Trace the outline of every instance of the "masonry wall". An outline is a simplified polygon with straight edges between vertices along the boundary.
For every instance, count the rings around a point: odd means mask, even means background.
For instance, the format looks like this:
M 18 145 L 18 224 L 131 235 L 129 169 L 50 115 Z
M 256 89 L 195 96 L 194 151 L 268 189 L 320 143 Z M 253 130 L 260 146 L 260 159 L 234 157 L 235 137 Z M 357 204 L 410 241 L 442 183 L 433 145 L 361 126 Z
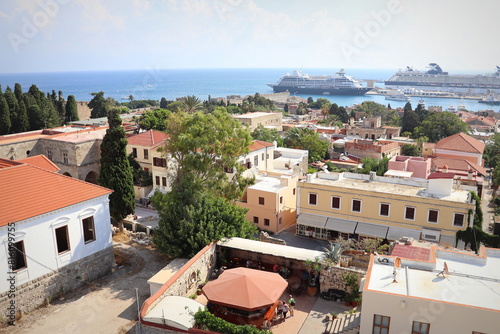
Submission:
M 7 291 L 0 294 L 0 318 L 7 318 L 7 309 L 11 303 L 11 300 L 15 300 L 15 310 L 17 314 L 31 311 L 44 304 L 51 301 L 60 296 L 81 286 L 85 283 L 96 279 L 110 272 L 114 263 L 114 255 L 112 246 L 63 267 L 56 271 L 44 275 L 16 287 L 15 292 L 15 299 L 9 297 L 9 292 Z

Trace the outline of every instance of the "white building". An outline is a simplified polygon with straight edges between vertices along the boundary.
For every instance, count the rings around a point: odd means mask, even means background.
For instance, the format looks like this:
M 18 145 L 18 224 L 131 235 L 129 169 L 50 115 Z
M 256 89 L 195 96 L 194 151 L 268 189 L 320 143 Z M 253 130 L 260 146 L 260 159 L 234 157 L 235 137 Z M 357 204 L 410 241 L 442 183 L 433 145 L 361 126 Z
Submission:
M 430 260 L 401 258 L 401 268 L 396 270 L 396 277 L 394 277 L 394 257 L 378 257 L 372 256 L 363 289 L 361 324 L 361 334 L 381 333 L 379 334 L 396 333 L 440 334 L 445 333 L 490 334 L 499 332 L 500 318 L 500 249 L 481 248 L 478 255 L 432 247 Z
M 15 300 L 16 311 L 28 311 L 57 296 L 77 287 L 110 271 L 114 262 L 111 238 L 109 204 L 108 196 L 112 191 L 105 188 L 24 163 L 0 159 L 0 207 L 2 211 L 0 219 L 0 307 L 4 310 Z M 16 299 L 11 298 L 13 292 Z

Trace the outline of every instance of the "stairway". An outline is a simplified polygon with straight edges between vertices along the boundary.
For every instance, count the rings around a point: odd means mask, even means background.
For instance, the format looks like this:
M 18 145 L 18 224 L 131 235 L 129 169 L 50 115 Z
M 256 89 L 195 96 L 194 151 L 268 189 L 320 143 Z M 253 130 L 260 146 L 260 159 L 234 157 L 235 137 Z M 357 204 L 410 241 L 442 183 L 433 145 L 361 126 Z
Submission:
M 330 334 L 355 334 L 359 333 L 361 316 L 360 311 L 352 314 L 342 314 L 337 317 L 333 322 L 330 328 Z

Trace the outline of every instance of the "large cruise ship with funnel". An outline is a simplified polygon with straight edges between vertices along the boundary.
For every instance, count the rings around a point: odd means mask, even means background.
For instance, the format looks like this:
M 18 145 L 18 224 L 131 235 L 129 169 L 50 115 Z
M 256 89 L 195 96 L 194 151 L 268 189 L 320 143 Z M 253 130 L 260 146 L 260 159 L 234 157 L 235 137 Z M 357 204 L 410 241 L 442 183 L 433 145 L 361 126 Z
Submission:
M 500 67 L 497 65 L 496 72 L 487 74 L 451 74 L 444 72 L 437 63 L 430 63 L 426 72 L 419 71 L 407 66 L 406 70 L 399 70 L 390 78 L 384 82 L 386 88 L 400 89 L 401 90 L 415 88 L 413 89 L 428 91 L 437 91 L 454 93 L 475 94 L 485 94 L 500 93 Z
M 347 75 L 343 68 L 338 72 L 336 72 L 335 76 L 321 76 L 304 74 L 297 70 L 291 74 L 287 74 L 280 78 L 276 84 L 267 84 L 276 92 L 283 92 L 288 91 L 292 94 L 334 95 L 363 95 L 372 88 L 365 87 L 357 80 Z

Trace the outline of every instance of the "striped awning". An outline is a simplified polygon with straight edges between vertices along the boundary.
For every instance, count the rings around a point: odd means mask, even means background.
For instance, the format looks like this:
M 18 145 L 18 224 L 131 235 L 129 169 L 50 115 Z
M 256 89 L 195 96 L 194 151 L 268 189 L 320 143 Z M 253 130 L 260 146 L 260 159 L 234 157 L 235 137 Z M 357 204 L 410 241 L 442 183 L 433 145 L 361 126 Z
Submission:
M 326 229 L 340 232 L 353 234 L 356 228 L 357 222 L 355 221 L 348 220 L 329 217 L 325 226 Z
M 386 226 L 371 224 L 358 222 L 355 232 L 357 234 L 364 236 L 379 238 L 385 239 L 388 231 L 388 227 Z
M 415 239 L 415 240 L 419 240 L 420 238 L 421 231 L 419 230 L 406 229 L 402 228 L 393 227 L 389 227 L 389 230 L 387 234 L 387 239 L 390 240 L 398 240 L 403 237 L 411 237 Z

